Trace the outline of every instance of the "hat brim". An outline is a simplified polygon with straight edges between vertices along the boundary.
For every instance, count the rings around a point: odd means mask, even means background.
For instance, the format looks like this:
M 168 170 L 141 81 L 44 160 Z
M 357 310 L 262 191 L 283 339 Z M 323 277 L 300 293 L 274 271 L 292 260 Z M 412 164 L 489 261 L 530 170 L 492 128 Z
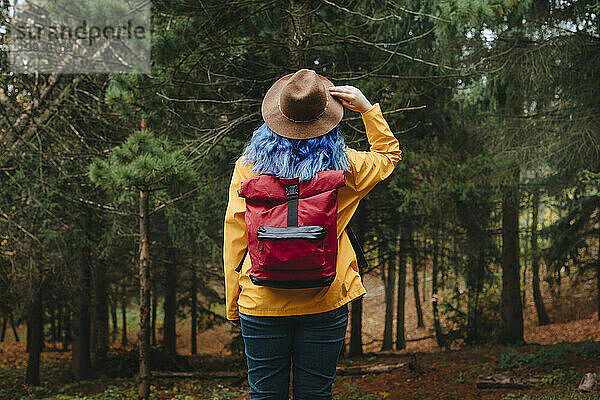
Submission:
M 263 119 L 269 128 L 277 134 L 284 137 L 292 139 L 308 139 L 324 135 L 336 127 L 343 118 L 344 108 L 342 104 L 336 97 L 332 96 L 328 88 L 334 86 L 332 82 L 326 78 L 317 74 L 319 78 L 325 86 L 328 103 L 327 108 L 323 114 L 318 119 L 308 122 L 293 122 L 283 116 L 279 110 L 278 105 L 280 94 L 284 86 L 295 73 L 290 73 L 277 80 L 266 93 L 262 103 L 261 111 Z

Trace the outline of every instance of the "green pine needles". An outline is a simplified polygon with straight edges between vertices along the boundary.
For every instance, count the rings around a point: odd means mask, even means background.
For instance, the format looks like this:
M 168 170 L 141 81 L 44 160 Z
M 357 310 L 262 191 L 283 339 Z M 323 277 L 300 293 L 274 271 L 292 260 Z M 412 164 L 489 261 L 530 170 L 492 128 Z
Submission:
M 195 173 L 186 161 L 186 157 L 181 150 L 174 149 L 166 137 L 157 137 L 149 129 L 137 130 L 129 136 L 122 146 L 113 148 L 107 161 L 95 158 L 88 168 L 90 179 L 99 186 L 108 189 L 117 190 L 126 188 L 135 189 L 144 189 L 150 191 L 167 187 L 178 187 L 194 181 Z

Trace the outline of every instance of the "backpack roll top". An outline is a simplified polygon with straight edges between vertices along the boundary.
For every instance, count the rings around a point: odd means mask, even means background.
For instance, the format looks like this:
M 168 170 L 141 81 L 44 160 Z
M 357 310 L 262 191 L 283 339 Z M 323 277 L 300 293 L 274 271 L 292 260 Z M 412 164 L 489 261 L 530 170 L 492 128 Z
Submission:
M 293 179 L 276 178 L 270 175 L 258 175 L 243 182 L 238 195 L 246 199 L 246 208 L 245 219 L 248 231 L 248 250 L 251 260 L 250 278 L 254 284 L 282 288 L 299 288 L 322 287 L 330 285 L 335 277 L 337 253 L 337 189 L 345 185 L 344 171 L 320 171 L 315 178 L 307 182 L 299 182 L 297 178 Z

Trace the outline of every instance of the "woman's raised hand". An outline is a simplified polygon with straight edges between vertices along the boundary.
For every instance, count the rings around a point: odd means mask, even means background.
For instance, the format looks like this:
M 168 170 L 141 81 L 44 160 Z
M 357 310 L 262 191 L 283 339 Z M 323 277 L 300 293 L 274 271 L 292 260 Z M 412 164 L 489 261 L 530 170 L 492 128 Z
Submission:
M 335 86 L 329 88 L 331 95 L 335 96 L 342 102 L 343 106 L 351 110 L 356 111 L 362 113 L 370 109 L 372 105 L 369 101 L 359 89 L 353 86 Z

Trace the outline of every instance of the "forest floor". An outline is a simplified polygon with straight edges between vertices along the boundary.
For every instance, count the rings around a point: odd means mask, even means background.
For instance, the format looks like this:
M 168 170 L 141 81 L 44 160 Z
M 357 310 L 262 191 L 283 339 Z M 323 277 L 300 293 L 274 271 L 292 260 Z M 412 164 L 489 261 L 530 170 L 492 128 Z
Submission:
M 413 354 L 416 358 L 417 369 L 407 365 L 386 373 L 354 376 L 337 376 L 334 385 L 334 400 L 418 399 L 429 400 L 511 399 L 526 400 L 544 400 L 573 399 L 600 400 L 600 393 L 579 394 L 576 387 L 585 372 L 600 372 L 600 323 L 595 307 L 595 288 L 590 279 L 563 282 L 561 297 L 544 292 L 544 300 L 552 323 L 537 327 L 535 309 L 529 295 L 524 299 L 524 337 L 526 344 L 519 346 L 504 346 L 493 344 L 467 346 L 457 341 L 448 349 L 440 349 L 432 338 L 421 339 L 431 335 L 431 305 L 421 291 L 425 328 L 418 328 L 414 298 L 411 290 L 407 290 L 406 339 L 420 339 L 408 342 L 405 350 L 394 352 L 379 352 L 381 345 L 383 291 L 378 277 L 364 277 L 368 293 L 364 300 L 364 357 L 341 358 L 339 366 L 376 365 L 403 363 L 411 360 Z M 42 399 L 73 400 L 138 399 L 134 376 L 137 365 L 137 354 L 131 347 L 121 351 L 116 343 L 102 375 L 85 382 L 72 382 L 69 370 L 70 354 L 48 344 L 42 355 L 41 370 L 42 387 L 31 387 L 24 384 L 27 356 L 24 343 L 0 343 L 0 400 Z M 193 371 L 236 371 L 243 377 L 214 380 L 191 378 L 156 379 L 153 383 L 153 398 L 180 400 L 202 399 L 217 400 L 221 399 L 248 400 L 248 386 L 243 376 L 245 366 L 242 358 L 231 355 L 225 348 L 234 331 L 229 324 L 220 325 L 201 333 L 198 344 L 201 354 L 189 356 L 189 325 L 185 320 L 178 324 L 178 352 L 183 355 L 174 362 L 159 357 L 153 364 L 173 371 L 167 364 Z M 477 378 L 501 372 L 524 377 L 531 376 L 541 378 L 543 383 L 529 389 L 477 389 Z M 130 329 L 132 342 L 136 330 Z M 446 327 L 451 321 L 442 321 Z
M 460 350 L 416 353 L 417 369 L 404 366 L 388 373 L 353 376 L 337 376 L 334 385 L 334 400 L 423 399 L 465 400 L 476 399 L 548 399 L 581 399 L 600 400 L 600 391 L 593 394 L 579 394 L 577 390 L 578 383 L 584 373 L 593 371 L 600 373 L 600 342 L 588 340 L 582 343 L 561 343 L 553 345 L 528 344 L 520 346 L 483 345 L 466 347 Z M 70 360 L 69 352 L 45 351 L 42 358 L 42 387 L 29 387 L 23 384 L 27 357 L 23 344 L 0 344 L 0 398 L 9 400 L 28 399 L 78 400 L 137 399 L 135 379 L 104 377 L 84 382 L 68 383 L 67 373 Z M 190 378 L 155 379 L 153 386 L 153 398 L 181 400 L 202 399 L 217 400 L 221 399 L 244 400 L 249 398 L 247 394 L 248 386 L 244 379 L 233 378 L 214 380 Z M 522 377 L 532 376 L 541 378 L 543 383 L 528 389 L 477 389 L 476 381 L 479 376 L 487 376 L 497 372 L 503 372 Z M 393 364 L 407 362 L 410 358 L 406 352 L 377 352 L 358 357 L 341 359 L 340 365 L 344 366 Z M 196 357 L 193 370 L 210 371 L 244 371 L 243 364 L 239 358 L 228 356 L 221 357 L 204 355 Z M 594 317 L 576 322 L 580 325 L 595 326 L 595 330 L 600 330 L 600 322 Z M 567 325 L 556 329 L 570 329 Z

